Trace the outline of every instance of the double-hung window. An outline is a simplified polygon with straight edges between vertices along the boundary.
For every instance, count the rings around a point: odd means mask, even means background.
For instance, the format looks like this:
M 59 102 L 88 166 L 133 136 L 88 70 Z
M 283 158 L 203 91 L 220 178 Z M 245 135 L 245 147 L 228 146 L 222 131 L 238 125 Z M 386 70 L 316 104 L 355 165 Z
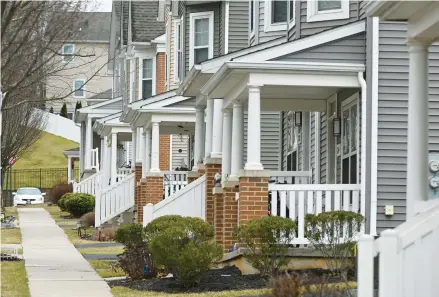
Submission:
M 265 17 L 265 21 L 264 27 L 266 32 L 282 30 L 287 30 L 287 20 L 290 29 L 294 26 L 295 14 L 295 1 L 293 0 L 282 1 L 272 0 L 265 0 Z
M 210 12 L 192 13 L 190 15 L 190 50 L 189 57 L 190 66 L 191 68 L 194 64 L 198 64 L 207 60 L 213 57 L 213 34 L 214 14 L 211 10 Z
M 342 116 L 342 139 L 341 152 L 342 184 L 356 184 L 358 181 L 358 148 L 359 138 L 358 101 L 357 95 L 355 95 L 350 98 L 342 102 L 341 114 Z
M 69 63 L 73 61 L 74 57 L 74 51 L 75 49 L 74 44 L 64 44 L 62 48 L 62 56 L 64 64 L 65 63 Z
M 142 90 L 141 95 L 142 93 L 142 99 L 146 99 L 152 96 L 153 94 L 153 59 L 142 59 L 142 67 L 141 76 L 142 80 L 141 82 Z
M 183 77 L 183 47 L 182 20 L 177 20 L 175 21 L 174 34 L 174 40 L 175 54 L 174 58 L 175 68 L 174 80 L 177 82 L 181 81 Z
M 84 88 L 85 80 L 83 79 L 75 79 L 73 85 L 73 92 L 74 92 L 73 96 L 77 98 L 85 98 L 85 92 Z
M 349 18 L 349 0 L 307 0 L 307 21 L 310 22 L 326 21 L 331 20 L 345 19 Z

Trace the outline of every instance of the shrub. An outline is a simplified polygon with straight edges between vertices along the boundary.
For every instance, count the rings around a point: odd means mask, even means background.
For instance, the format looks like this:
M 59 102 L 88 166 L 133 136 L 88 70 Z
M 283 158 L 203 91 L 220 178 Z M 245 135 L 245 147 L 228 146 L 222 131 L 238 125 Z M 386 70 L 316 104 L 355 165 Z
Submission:
M 95 226 L 95 212 L 89 212 L 83 215 L 82 215 L 80 219 L 82 227 L 86 229 L 90 228 Z
M 63 118 L 68 118 L 68 116 L 66 104 L 65 102 L 62 106 L 61 110 L 60 111 L 60 116 L 65 117 Z
M 149 247 L 157 265 L 162 265 L 176 277 L 181 282 L 185 285 L 191 285 L 198 282 L 202 274 L 210 268 L 212 264 L 220 260 L 223 254 L 221 246 L 213 242 L 213 227 L 206 222 L 199 218 L 173 216 L 164 216 L 154 220 L 145 227 L 146 236 L 150 241 Z
M 116 228 L 104 228 L 106 229 L 99 230 L 95 230 L 93 234 L 92 235 L 92 240 L 99 241 L 113 241 L 115 240 Z
M 73 186 L 70 184 L 57 184 L 51 189 L 49 193 L 50 195 L 50 199 L 52 203 L 57 204 L 58 202 L 64 194 L 73 192 Z
M 117 267 L 121 268 L 130 278 L 134 280 L 141 279 L 145 277 L 151 277 L 156 275 L 155 265 L 151 256 L 148 250 L 148 245 L 145 239 L 145 233 L 143 227 L 138 224 L 129 224 L 127 225 L 122 225 L 115 233 L 115 241 L 124 244 L 124 252 L 120 255 L 118 255 L 118 260 Z M 148 267 L 148 273 L 144 272 L 144 267 Z
M 270 287 L 272 288 L 270 296 L 279 297 L 299 297 L 301 294 L 301 287 L 303 283 L 299 276 L 295 275 L 286 274 L 271 280 Z
M 65 200 L 64 205 L 66 210 L 76 218 L 80 218 L 83 215 L 94 210 L 95 202 L 95 197 L 92 195 L 81 193 L 75 193 L 71 195 L 69 195 L 69 198 Z
M 286 252 L 289 246 L 287 245 L 295 238 L 296 223 L 290 219 L 274 216 L 266 216 L 250 221 L 247 225 L 235 230 L 235 236 L 239 242 L 244 244 L 245 248 L 244 253 L 251 264 L 260 271 L 261 275 L 265 276 L 274 275 L 280 270 L 281 266 L 287 265 Z
M 57 204 L 60 208 L 62 211 L 66 211 L 66 208 L 65 203 L 70 197 L 74 195 L 74 193 L 68 193 L 64 194 L 61 198 L 62 199 L 59 199 Z

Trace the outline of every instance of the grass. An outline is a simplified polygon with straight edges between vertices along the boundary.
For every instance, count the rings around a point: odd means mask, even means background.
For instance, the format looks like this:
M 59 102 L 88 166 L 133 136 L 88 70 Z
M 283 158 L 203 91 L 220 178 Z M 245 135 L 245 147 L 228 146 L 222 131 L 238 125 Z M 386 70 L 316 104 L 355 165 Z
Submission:
M 139 291 L 123 287 L 115 287 L 111 289 L 111 291 L 115 297 L 200 297 L 204 296 L 209 297 L 227 297 L 250 296 L 257 296 L 262 295 L 268 291 L 265 289 L 243 290 L 238 290 L 218 292 L 187 293 L 175 294 L 155 292 L 149 291 Z
M 19 228 L 15 228 L 11 229 L 2 228 L 0 229 L 1 233 L 1 243 L 4 244 L 20 244 L 21 242 L 21 233 Z
M 1 264 L 1 296 L 10 297 L 30 297 L 30 294 L 28 286 L 27 274 L 25 269 L 25 265 L 24 261 L 16 261 L 12 262 L 2 261 Z
M 115 247 L 111 247 L 89 248 L 78 248 L 78 251 L 82 254 L 121 254 L 123 251 L 123 246 L 113 246 Z
M 125 276 L 125 273 L 120 269 L 119 269 L 115 271 L 112 269 L 111 264 L 115 262 L 114 260 L 89 260 L 90 265 L 91 265 L 96 272 L 103 278 L 114 277 Z

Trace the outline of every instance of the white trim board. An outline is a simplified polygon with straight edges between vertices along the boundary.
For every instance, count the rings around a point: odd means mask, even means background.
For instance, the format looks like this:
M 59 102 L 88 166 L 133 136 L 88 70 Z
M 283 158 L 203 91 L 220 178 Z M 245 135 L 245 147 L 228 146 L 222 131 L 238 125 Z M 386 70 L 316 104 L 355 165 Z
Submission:
M 214 35 L 214 11 L 204 11 L 206 12 L 190 13 L 189 18 L 190 18 L 189 29 L 189 67 L 193 67 L 195 59 L 194 52 L 194 48 L 195 36 L 194 32 L 195 26 L 195 20 L 200 19 L 209 19 L 209 30 L 208 35 L 209 33 L 208 40 L 209 38 L 208 45 L 208 59 L 211 59 L 213 57 Z

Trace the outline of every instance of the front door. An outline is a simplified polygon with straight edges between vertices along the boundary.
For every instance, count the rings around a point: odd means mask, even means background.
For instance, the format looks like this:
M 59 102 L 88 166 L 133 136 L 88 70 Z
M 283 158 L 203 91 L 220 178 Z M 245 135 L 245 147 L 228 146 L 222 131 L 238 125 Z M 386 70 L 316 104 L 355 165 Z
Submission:
M 342 184 L 354 184 L 358 183 L 359 174 L 358 165 L 359 160 L 358 156 L 359 146 L 359 122 L 358 118 L 359 112 L 358 96 L 356 93 L 354 96 L 342 102 L 341 115 L 342 113 L 342 129 L 341 150 L 342 148 L 341 157 L 341 168 Z

